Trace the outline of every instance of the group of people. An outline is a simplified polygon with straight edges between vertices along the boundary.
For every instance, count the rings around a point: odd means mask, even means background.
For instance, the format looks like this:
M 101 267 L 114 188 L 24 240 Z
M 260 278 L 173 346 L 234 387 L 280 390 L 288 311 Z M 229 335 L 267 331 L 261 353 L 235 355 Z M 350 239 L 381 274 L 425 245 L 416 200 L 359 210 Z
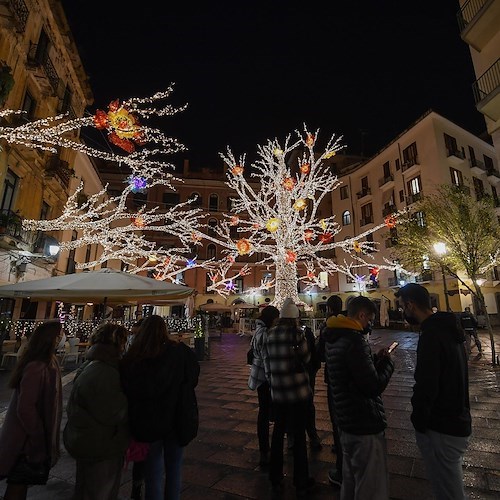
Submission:
M 386 500 L 390 497 L 385 432 L 387 421 L 382 396 L 396 367 L 387 346 L 373 353 L 368 339 L 377 313 L 375 304 L 368 297 L 358 296 L 348 302 L 346 311 L 342 311 L 342 301 L 335 295 L 327 301 L 328 317 L 314 345 L 315 355 L 325 363 L 324 374 L 336 456 L 335 467 L 328 472 L 330 482 L 340 486 L 340 499 L 345 500 Z M 407 284 L 396 293 L 408 323 L 418 327 L 420 331 L 415 369 L 411 419 L 428 478 L 436 498 L 454 500 L 465 498 L 462 468 L 463 459 L 471 433 L 471 419 L 468 388 L 468 366 L 464 330 L 453 313 L 433 312 L 429 294 L 425 288 L 417 284 Z M 314 381 L 318 368 L 311 372 L 307 367 L 313 353 L 299 321 L 299 310 L 291 299 L 286 299 L 280 311 L 272 306 L 265 307 L 256 323 L 257 328 L 251 342 L 254 354 L 248 384 L 251 390 L 257 390 L 259 406 L 257 425 L 261 466 L 267 466 L 273 492 L 279 498 L 283 491 L 283 450 L 285 433 L 293 440 L 293 481 L 298 498 L 306 497 L 315 480 L 309 474 L 306 436 L 314 397 Z M 270 443 L 269 422 L 275 422 Z
M 169 336 L 164 319 L 156 314 L 143 319 L 133 333 L 118 324 L 103 323 L 92 333 L 85 363 L 77 370 L 66 409 L 67 422 L 63 430 L 63 439 L 66 450 L 76 461 L 76 476 L 74 500 L 112 500 L 117 498 L 126 455 L 134 457 L 132 498 L 142 499 L 142 484 L 146 499 L 179 499 L 181 488 L 181 467 L 184 446 L 180 444 L 176 434 L 177 424 L 176 412 L 181 386 L 188 384 L 193 390 L 197 386 L 200 367 L 193 350 Z M 11 376 L 10 385 L 14 390 L 0 435 L 0 479 L 8 479 L 5 500 L 26 499 L 28 483 L 20 481 L 17 473 L 21 463 L 34 467 L 43 464 L 48 470 L 58 461 L 60 445 L 59 441 L 62 413 L 62 389 L 60 368 L 55 353 L 63 332 L 61 322 L 55 320 L 42 323 L 33 333 Z M 140 456 L 131 454 L 131 450 L 141 450 Z

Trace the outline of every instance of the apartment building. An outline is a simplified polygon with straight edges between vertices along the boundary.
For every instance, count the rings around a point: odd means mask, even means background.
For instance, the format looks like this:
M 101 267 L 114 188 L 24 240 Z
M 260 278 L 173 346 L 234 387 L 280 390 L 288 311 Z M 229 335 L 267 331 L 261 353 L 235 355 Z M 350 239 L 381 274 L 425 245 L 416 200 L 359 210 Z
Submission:
M 0 149 L 0 284 L 45 278 L 54 275 L 74 272 L 74 260 L 84 259 L 87 252 L 90 260 L 97 249 L 81 249 L 71 253 L 58 253 L 58 243 L 78 235 L 27 231 L 21 227 L 24 219 L 53 219 L 60 215 L 68 197 L 82 180 L 85 185 L 84 193 L 91 194 L 102 189 L 102 183 L 91 161 L 85 156 L 63 148 L 52 154 L 35 148 L 1 141 Z M 0 109 L 24 110 L 24 114 L 10 115 L 2 119 L 2 126 L 16 126 L 26 122 L 66 113 L 71 117 L 80 117 L 93 100 L 92 93 L 60 1 L 50 0 L 9 0 L 0 3 L 0 78 L 2 85 Z M 0 299 L 0 317 L 15 318 L 21 317 L 42 318 L 49 314 L 54 304 L 32 303 L 28 300 L 14 302 L 9 299 Z M 70 138 L 78 140 L 79 133 L 75 132 Z
M 494 147 L 435 112 L 428 111 L 382 150 L 358 167 L 343 172 L 340 178 L 342 185 L 333 192 L 333 206 L 343 230 L 338 236 L 342 238 L 358 235 L 371 228 L 384 223 L 385 218 L 396 211 L 408 208 L 424 195 L 430 194 L 441 184 L 454 184 L 469 189 L 472 196 L 478 199 L 487 194 L 495 200 L 500 216 L 500 175 Z M 390 300 L 393 308 L 397 308 L 393 293 L 408 280 L 422 283 L 430 291 L 434 304 L 441 309 L 446 309 L 442 274 L 423 271 L 420 276 L 411 278 L 392 271 L 380 270 L 377 283 L 363 290 L 374 299 L 379 300 L 384 296 Z M 471 296 L 456 280 L 446 276 L 450 307 L 456 312 L 473 303 Z M 488 312 L 494 315 L 498 313 L 500 305 L 500 293 L 494 289 L 500 282 L 500 275 L 495 269 L 483 284 Z M 383 257 L 391 259 L 390 250 L 392 246 L 391 229 L 385 227 L 371 235 L 379 251 L 375 256 L 374 265 L 383 261 Z M 360 284 L 348 279 L 344 274 L 339 279 L 339 290 L 345 299 L 353 292 L 360 292 Z M 358 273 L 369 277 L 369 269 L 363 269 Z
M 500 0 L 460 0 L 460 8 L 457 15 L 461 38 L 469 46 L 476 77 L 476 81 L 472 83 L 472 90 L 478 111 L 484 115 L 488 132 L 491 136 L 496 150 L 497 158 L 500 158 Z

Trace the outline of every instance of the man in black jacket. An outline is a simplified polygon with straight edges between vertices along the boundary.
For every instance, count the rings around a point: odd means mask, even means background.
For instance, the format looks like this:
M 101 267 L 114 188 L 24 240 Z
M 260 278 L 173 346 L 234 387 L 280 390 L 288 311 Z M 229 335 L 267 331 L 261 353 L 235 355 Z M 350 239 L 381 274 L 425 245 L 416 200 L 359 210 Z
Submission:
M 347 317 L 340 315 L 328 318 L 324 333 L 328 379 L 332 395 L 335 420 L 340 429 L 340 440 L 343 452 L 343 474 L 340 499 L 387 500 L 389 496 L 386 445 L 384 431 L 387 425 L 381 394 L 387 386 L 394 370 L 394 365 L 386 348 L 381 350 L 373 357 L 366 335 L 369 331 L 376 315 L 376 308 L 373 302 L 366 297 L 357 296 L 348 303 Z
M 428 291 L 418 284 L 407 284 L 395 294 L 401 299 L 405 318 L 411 324 L 420 325 L 421 331 L 417 349 L 417 362 L 414 376 L 415 380 L 413 391 L 411 420 L 415 429 L 417 442 L 425 464 L 427 474 L 437 498 L 458 500 L 465 498 L 462 468 L 463 456 L 467 448 L 471 429 L 471 419 L 469 402 L 467 357 L 464 343 L 465 339 L 464 334 L 454 314 L 445 312 L 432 313 Z

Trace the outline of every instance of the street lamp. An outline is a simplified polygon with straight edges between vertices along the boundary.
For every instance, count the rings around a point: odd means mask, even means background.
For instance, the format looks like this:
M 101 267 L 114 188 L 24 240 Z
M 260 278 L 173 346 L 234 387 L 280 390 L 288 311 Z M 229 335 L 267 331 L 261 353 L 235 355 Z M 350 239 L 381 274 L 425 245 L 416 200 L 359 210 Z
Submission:
M 442 262 L 442 258 L 447 252 L 446 245 L 442 242 L 436 242 L 433 246 L 436 253 L 441 257 L 440 262 L 441 271 L 442 275 L 444 292 L 446 307 L 446 311 L 451 311 L 449 303 L 449 299 L 446 280 L 445 271 L 444 266 Z

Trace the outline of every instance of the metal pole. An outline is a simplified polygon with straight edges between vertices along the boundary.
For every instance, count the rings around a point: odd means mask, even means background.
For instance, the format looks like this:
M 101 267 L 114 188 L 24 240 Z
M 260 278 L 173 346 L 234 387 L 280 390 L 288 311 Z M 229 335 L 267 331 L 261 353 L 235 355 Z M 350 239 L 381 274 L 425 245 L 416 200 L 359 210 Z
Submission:
M 446 280 L 445 272 L 443 264 L 441 264 L 442 277 L 443 281 L 444 294 L 445 298 L 446 308 L 447 312 L 450 312 L 451 310 L 449 302 L 449 298 Z

